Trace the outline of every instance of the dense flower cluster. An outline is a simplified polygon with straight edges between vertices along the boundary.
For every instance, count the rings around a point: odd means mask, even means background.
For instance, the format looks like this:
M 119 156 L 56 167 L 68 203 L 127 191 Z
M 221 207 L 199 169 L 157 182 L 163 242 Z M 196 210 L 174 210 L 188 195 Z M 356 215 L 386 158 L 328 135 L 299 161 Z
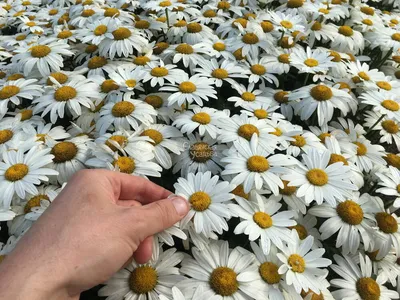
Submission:
M 143 266 L 134 262 L 110 279 L 98 292 L 109 299 L 236 300 L 259 299 L 338 299 L 387 300 L 400 298 L 400 219 L 395 213 L 400 204 L 400 0 L 394 0 L 167 0 L 1 0 L 0 12 L 0 221 L 6 221 L 10 237 L 0 248 L 0 262 L 15 246 L 19 239 L 43 213 L 75 172 L 87 168 L 103 168 L 153 179 L 190 202 L 190 212 L 179 224 L 159 234 L 153 246 L 153 259 Z

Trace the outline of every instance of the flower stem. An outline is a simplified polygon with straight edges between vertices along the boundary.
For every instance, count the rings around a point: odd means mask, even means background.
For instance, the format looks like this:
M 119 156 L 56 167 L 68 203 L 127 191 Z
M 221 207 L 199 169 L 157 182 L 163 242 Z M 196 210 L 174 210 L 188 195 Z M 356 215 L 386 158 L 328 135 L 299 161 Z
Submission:
M 386 116 L 384 115 L 382 115 L 368 130 L 366 134 L 367 135 L 371 132 L 376 125 Z

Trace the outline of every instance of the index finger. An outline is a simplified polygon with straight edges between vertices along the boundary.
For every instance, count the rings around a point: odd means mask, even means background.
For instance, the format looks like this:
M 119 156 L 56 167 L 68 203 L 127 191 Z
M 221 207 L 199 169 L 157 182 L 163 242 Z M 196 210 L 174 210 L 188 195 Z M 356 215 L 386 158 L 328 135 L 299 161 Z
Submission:
M 116 199 L 123 200 L 135 200 L 140 202 L 143 204 L 147 204 L 159 200 L 167 198 L 172 193 L 169 191 L 145 178 L 117 172 L 113 171 L 108 171 L 111 172 L 107 176 L 112 186 Z

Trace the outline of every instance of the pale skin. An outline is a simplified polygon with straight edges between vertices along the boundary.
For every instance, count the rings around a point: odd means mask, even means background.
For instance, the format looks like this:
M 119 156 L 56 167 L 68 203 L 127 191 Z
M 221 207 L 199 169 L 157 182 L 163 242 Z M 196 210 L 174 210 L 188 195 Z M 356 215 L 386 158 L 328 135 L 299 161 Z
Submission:
M 49 299 L 55 300 L 78 299 L 81 292 L 104 282 L 134 258 L 138 263 L 146 263 L 151 257 L 152 236 L 170 227 L 184 217 L 189 209 L 187 201 L 174 195 L 169 191 L 145 179 L 125 174 L 103 170 L 85 170 L 77 173 L 71 180 L 42 216 L 23 237 L 14 249 L 0 265 L 0 299 L 26 300 Z

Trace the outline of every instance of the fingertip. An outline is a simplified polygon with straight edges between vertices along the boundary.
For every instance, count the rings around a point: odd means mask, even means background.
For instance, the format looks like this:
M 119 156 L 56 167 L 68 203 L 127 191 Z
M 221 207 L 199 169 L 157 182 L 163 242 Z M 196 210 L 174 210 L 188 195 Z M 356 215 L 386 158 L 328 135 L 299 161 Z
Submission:
M 134 252 L 133 256 L 135 260 L 138 264 L 144 264 L 148 262 L 151 259 L 152 255 L 153 236 L 148 236 L 150 237 L 145 238 L 142 243 L 138 246 L 137 250 Z

